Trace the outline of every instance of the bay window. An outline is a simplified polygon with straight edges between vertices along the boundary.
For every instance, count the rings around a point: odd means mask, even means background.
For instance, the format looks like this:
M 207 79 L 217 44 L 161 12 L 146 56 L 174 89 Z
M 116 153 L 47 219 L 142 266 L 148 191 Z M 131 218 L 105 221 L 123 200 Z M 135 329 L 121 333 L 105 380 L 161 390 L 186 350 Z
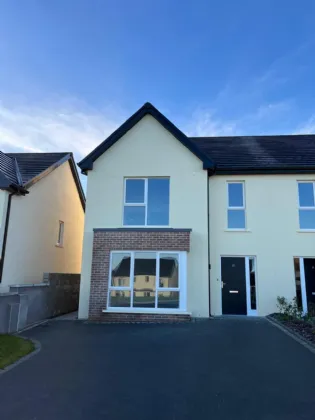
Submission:
M 121 309 L 140 310 L 144 312 L 182 311 L 186 310 L 186 252 L 154 251 L 111 251 L 110 274 L 108 296 L 108 309 Z

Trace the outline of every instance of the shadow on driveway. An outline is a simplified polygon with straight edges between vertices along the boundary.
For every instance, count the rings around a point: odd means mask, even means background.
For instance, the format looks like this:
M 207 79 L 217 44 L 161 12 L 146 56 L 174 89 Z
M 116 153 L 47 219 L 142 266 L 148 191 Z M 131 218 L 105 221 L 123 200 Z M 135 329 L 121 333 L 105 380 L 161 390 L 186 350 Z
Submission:
M 181 325 L 102 325 L 68 321 L 46 323 L 23 334 L 40 341 L 43 348 L 39 354 L 0 376 L 0 420 L 76 420 L 85 419 L 184 420 L 188 419 L 267 420 L 315 419 L 315 355 L 263 319 L 249 320 L 219 319 Z

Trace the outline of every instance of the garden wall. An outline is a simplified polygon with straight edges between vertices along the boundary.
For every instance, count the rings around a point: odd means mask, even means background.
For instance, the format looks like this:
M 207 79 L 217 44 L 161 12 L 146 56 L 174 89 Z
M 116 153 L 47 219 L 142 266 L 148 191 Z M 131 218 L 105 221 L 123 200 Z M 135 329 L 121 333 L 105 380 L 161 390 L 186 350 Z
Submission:
M 11 332 L 15 332 L 35 323 L 45 319 L 72 312 L 77 310 L 78 306 L 80 282 L 80 274 L 45 273 L 43 283 L 26 285 L 15 285 L 10 287 L 10 293 L 6 294 L 0 294 L 0 333 Z

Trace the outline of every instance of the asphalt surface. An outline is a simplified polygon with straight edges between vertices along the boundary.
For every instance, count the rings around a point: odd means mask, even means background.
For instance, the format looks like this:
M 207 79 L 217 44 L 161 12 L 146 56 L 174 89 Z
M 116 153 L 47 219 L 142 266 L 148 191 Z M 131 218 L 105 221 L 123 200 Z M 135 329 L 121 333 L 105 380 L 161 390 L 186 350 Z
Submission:
M 198 419 L 250 420 L 315 419 L 315 355 L 265 320 L 248 320 L 218 319 L 183 325 L 113 325 L 87 324 L 73 321 L 51 322 L 23 333 L 41 342 L 42 348 L 37 355 L 0 376 L 0 420 L 65 420 L 96 419 L 175 420 Z

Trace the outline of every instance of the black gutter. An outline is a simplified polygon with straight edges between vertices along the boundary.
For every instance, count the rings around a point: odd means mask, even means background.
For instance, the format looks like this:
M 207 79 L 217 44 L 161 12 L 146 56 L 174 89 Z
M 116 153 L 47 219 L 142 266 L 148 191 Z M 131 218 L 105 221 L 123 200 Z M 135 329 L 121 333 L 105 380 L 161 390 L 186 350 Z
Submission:
M 4 262 L 6 247 L 8 232 L 9 223 L 11 206 L 12 196 L 16 193 L 10 193 L 8 199 L 6 215 L 5 226 L 3 239 L 2 246 L 1 258 L 0 265 L 0 284 L 2 281 L 2 276 L 3 272 Z
M 249 168 L 251 167 L 245 168 L 220 168 L 216 169 L 216 174 L 219 175 L 260 175 L 283 174 L 313 174 L 315 171 L 315 166 L 294 167 L 289 168 L 287 167 L 279 168 L 272 167 L 256 168 Z

